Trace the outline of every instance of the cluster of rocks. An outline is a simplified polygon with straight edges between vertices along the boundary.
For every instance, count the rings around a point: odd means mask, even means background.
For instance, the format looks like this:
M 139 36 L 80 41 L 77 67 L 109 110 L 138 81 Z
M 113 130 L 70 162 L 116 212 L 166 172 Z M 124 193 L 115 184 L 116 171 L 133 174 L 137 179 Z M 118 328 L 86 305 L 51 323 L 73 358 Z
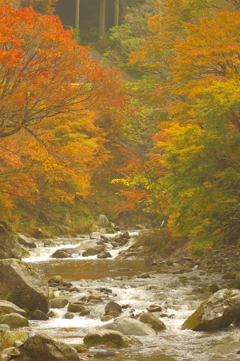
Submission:
M 70 319 L 77 315 L 90 317 L 97 303 L 105 303 L 104 313 L 101 317 L 101 321 L 111 321 L 94 330 L 90 330 L 85 336 L 83 340 L 85 346 L 104 345 L 108 347 L 128 347 L 132 345 L 142 345 L 137 336 L 155 336 L 167 328 L 161 320 L 161 307 L 157 305 L 152 305 L 138 314 L 134 314 L 129 305 L 121 305 L 112 300 L 112 290 L 107 288 L 91 289 L 83 293 L 71 283 L 63 280 L 61 276 L 54 276 L 48 282 L 40 269 L 32 264 L 28 264 L 20 260 L 23 251 L 36 247 L 36 240 L 10 232 L 5 225 L 0 223 L 0 296 L 8 300 L 0 300 L 0 338 L 8 330 L 23 328 L 26 332 L 26 338 L 15 342 L 13 347 L 1 350 L 1 341 L 0 345 L 0 359 L 4 361 L 15 360 L 20 361 L 25 358 L 29 361 L 47 360 L 52 361 L 76 361 L 81 360 L 78 352 L 83 345 L 77 345 L 73 347 L 58 341 L 45 334 L 39 333 L 29 334 L 29 320 L 45 320 L 56 316 L 54 309 L 67 308 L 63 318 Z M 227 327 L 233 324 L 238 327 L 240 323 L 240 290 L 234 289 L 212 287 L 211 292 L 213 292 L 183 324 L 182 329 L 189 329 L 195 331 L 216 331 Z M 223 272 L 223 277 L 227 278 L 239 277 L 240 265 L 237 261 L 239 253 L 230 246 L 215 252 L 210 261 L 209 257 L 198 259 L 189 256 L 164 259 L 149 257 L 146 262 L 156 267 L 156 272 L 161 273 L 180 274 L 197 269 L 206 269 Z M 55 258 L 68 258 L 80 255 L 87 256 L 95 255 L 99 258 L 107 258 L 111 257 L 110 251 L 128 243 L 130 239 L 129 232 L 120 233 L 112 237 L 106 237 L 100 232 L 93 232 L 89 241 L 83 242 L 77 247 L 60 249 L 51 256 Z M 134 247 L 119 257 L 138 257 L 139 251 Z M 104 216 L 100 216 L 98 226 L 104 228 L 109 226 L 108 220 Z M 146 273 L 138 277 L 147 278 L 150 274 Z M 122 312 L 129 308 L 129 313 Z M 55 242 L 50 240 L 45 242 Z
M 99 215 L 97 219 L 95 228 L 98 230 L 90 234 L 90 241 L 86 242 L 82 241 L 80 245 L 76 247 L 59 249 L 52 254 L 52 258 L 72 258 L 80 256 L 87 257 L 95 255 L 101 259 L 112 257 L 110 251 L 116 248 L 123 246 L 129 242 L 130 236 L 128 232 L 119 233 L 112 237 L 108 237 L 104 235 L 108 230 L 112 232 L 120 231 L 120 228 L 113 224 L 103 215 Z M 57 244 L 54 239 L 51 239 L 39 228 L 34 229 L 31 237 L 16 233 L 11 231 L 6 223 L 0 220 L 0 259 L 6 259 L 13 258 L 21 260 L 23 256 L 29 255 L 29 250 L 37 247 L 37 243 L 40 239 L 46 246 L 56 246 Z M 44 216 L 43 212 L 40 212 L 41 219 L 46 221 L 46 216 Z
M 125 259 L 132 259 L 141 258 L 145 259 L 147 265 L 151 265 L 156 267 L 156 271 L 160 273 L 173 274 L 180 274 L 193 271 L 197 269 L 205 271 L 209 273 L 221 273 L 223 278 L 224 279 L 229 280 L 240 279 L 240 260 L 239 262 L 240 251 L 238 247 L 232 245 L 219 247 L 218 249 L 214 249 L 207 252 L 202 257 L 192 257 L 186 247 L 186 251 L 184 257 L 180 252 L 173 252 L 171 257 L 166 258 L 156 255 L 151 254 L 146 256 L 142 246 L 136 247 L 136 244 L 134 244 L 119 255 L 118 258 Z M 180 253 L 180 257 L 178 253 Z
M 112 237 L 106 237 L 103 233 L 99 232 L 94 232 L 90 234 L 91 240 L 86 242 L 82 242 L 79 246 L 71 248 L 64 248 L 59 249 L 52 254 L 51 258 L 72 258 L 80 256 L 87 257 L 97 255 L 97 258 L 101 259 L 110 258 L 112 257 L 110 251 L 116 248 L 126 245 L 130 240 L 130 236 L 128 232 L 120 233 Z
M 112 294 L 112 290 L 106 288 L 102 288 L 94 290 L 89 290 L 87 294 L 83 294 L 69 282 L 64 281 L 61 276 L 56 276 L 47 281 L 39 268 L 34 265 L 28 264 L 18 260 L 12 259 L 0 260 L 0 292 L 2 297 L 7 297 L 8 301 L 4 300 L 0 301 L 0 313 L 1 317 L 0 326 L 0 335 L 8 329 L 24 328 L 28 334 L 29 319 L 45 320 L 55 316 L 54 309 L 68 307 L 63 318 L 72 318 L 76 315 L 85 316 L 90 315 L 92 308 L 99 302 L 106 302 L 103 318 L 108 316 L 108 320 L 112 319 L 114 321 L 93 331 L 88 332 L 84 338 L 84 345 L 89 346 L 97 344 L 103 344 L 124 347 L 142 343 L 133 336 L 142 335 L 154 336 L 158 332 L 166 328 L 164 324 L 155 316 L 150 312 L 144 312 L 137 317 L 121 315 L 123 308 L 128 307 L 121 306 L 115 302 L 110 300 Z M 28 361 L 37 360 L 47 360 L 70 361 L 80 360 L 76 349 L 65 344 L 57 341 L 48 336 L 41 333 L 33 334 L 29 334 L 25 339 L 15 342 L 14 346 L 3 350 L 0 355 L 2 360 L 6 361 L 14 359 L 19 361 L 26 357 Z M 49 306 L 51 310 L 49 313 Z
M 91 312 L 95 309 L 96 303 L 105 303 L 104 312 L 101 318 L 102 321 L 110 321 L 87 333 L 83 340 L 85 346 L 104 345 L 108 347 L 128 347 L 132 345 L 142 345 L 137 336 L 155 336 L 167 328 L 160 318 L 161 307 L 157 305 L 152 305 L 136 315 L 129 305 L 121 305 L 113 300 L 112 290 L 107 288 L 88 289 L 85 293 L 75 287 L 69 282 L 64 281 L 61 276 L 54 276 L 48 282 L 39 268 L 33 265 L 12 259 L 0 260 L 0 296 L 8 297 L 8 301 L 4 300 L 0 301 L 0 312 L 1 316 L 0 327 L 0 335 L 8 329 L 24 328 L 28 334 L 25 339 L 16 342 L 13 347 L 2 350 L 0 355 L 3 361 L 21 360 L 25 357 L 30 361 L 50 360 L 67 361 L 76 361 L 81 359 L 77 351 L 82 345 L 71 346 L 53 339 L 49 336 L 41 333 L 32 334 L 28 333 L 29 319 L 45 320 L 51 317 L 55 317 L 55 309 L 66 308 L 65 318 L 72 318 L 76 315 L 92 317 Z M 240 315 L 240 291 L 235 289 L 220 289 L 203 302 L 199 307 L 182 325 L 182 329 L 189 329 L 195 331 L 216 331 L 227 327 L 232 324 L 239 325 Z M 130 313 L 125 313 L 128 308 Z

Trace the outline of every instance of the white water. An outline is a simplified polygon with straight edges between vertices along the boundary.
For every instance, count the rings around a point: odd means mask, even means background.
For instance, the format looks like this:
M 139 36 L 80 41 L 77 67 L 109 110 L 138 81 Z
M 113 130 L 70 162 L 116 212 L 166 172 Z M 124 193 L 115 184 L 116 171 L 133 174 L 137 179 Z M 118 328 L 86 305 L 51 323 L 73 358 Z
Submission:
M 52 261 L 51 255 L 56 251 L 60 249 L 77 248 L 81 243 L 81 245 L 88 242 L 94 240 L 87 236 L 80 236 L 74 239 L 74 245 L 72 239 L 66 238 L 56 238 L 52 241 L 58 245 L 54 246 L 45 247 L 42 241 L 37 242 L 37 248 L 30 249 L 30 256 L 23 258 L 23 261 L 28 262 L 39 262 Z M 109 248 L 108 251 L 111 255 L 111 259 L 117 257 L 120 252 L 125 250 L 129 248 L 133 243 L 131 239 L 127 244 L 117 249 L 113 249 Z M 77 260 L 85 259 L 87 258 L 80 255 L 75 254 L 73 259 Z M 118 233 L 114 234 L 106 234 L 104 235 L 110 239 L 117 235 Z M 97 259 L 97 255 L 86 257 L 89 259 Z M 133 237 L 138 233 L 136 232 L 129 232 L 130 236 Z M 73 258 L 64 258 L 65 261 Z
M 103 302 L 86 305 L 92 309 L 90 315 L 83 317 L 76 316 L 72 319 L 63 319 L 68 307 L 61 309 L 53 309 L 55 316 L 47 321 L 30 321 L 30 327 L 32 331 L 40 330 L 49 334 L 56 338 L 72 344 L 82 344 L 84 336 L 88 331 L 104 324 L 100 319 L 104 313 L 104 307 L 109 300 L 113 300 L 124 306 L 123 315 L 132 313 L 136 316 L 152 304 L 162 306 L 162 311 L 155 314 L 159 317 L 164 313 L 166 317 L 161 317 L 167 328 L 154 337 L 138 337 L 144 345 L 140 348 L 133 348 L 126 350 L 117 350 L 117 358 L 112 358 L 108 360 L 151 361 L 222 361 L 234 361 L 240 359 L 235 350 L 231 353 L 218 352 L 214 354 L 211 350 L 215 346 L 229 342 L 235 342 L 239 340 L 240 333 L 239 329 L 232 327 L 222 331 L 212 333 L 204 332 L 195 332 L 181 329 L 182 324 L 190 316 L 203 300 L 201 294 L 193 290 L 199 285 L 201 287 L 215 282 L 221 285 L 221 275 L 206 275 L 201 275 L 198 270 L 185 274 L 187 278 L 186 283 L 181 281 L 178 275 L 163 275 L 152 272 L 149 279 L 138 278 L 139 272 L 138 261 L 122 261 L 122 266 L 136 269 L 135 276 L 130 277 L 121 271 L 117 272 L 119 277 L 111 278 L 111 270 L 119 266 L 119 261 L 113 259 L 97 260 L 96 256 L 86 258 L 79 256 L 73 259 L 62 259 L 57 261 L 50 257 L 57 249 L 73 247 L 73 243 L 68 239 L 62 241 L 55 247 L 39 247 L 31 252 L 31 256 L 24 261 L 34 262 L 45 267 L 45 271 L 50 267 L 50 274 L 60 263 L 63 277 L 66 267 L 80 268 L 87 266 L 86 277 L 82 279 L 73 274 L 72 284 L 81 291 L 71 294 L 72 301 L 78 301 L 83 295 L 100 294 Z M 116 250 L 109 251 L 114 258 L 120 251 L 129 247 L 130 243 Z M 87 272 L 91 273 L 95 266 L 95 272 L 100 276 L 89 279 Z M 106 288 L 113 292 L 107 295 L 97 289 Z M 108 277 L 101 277 L 106 267 L 110 270 Z M 78 240 L 74 239 L 75 246 L 79 245 Z M 196 281 L 193 276 L 200 278 Z M 85 242 L 90 239 L 85 238 Z

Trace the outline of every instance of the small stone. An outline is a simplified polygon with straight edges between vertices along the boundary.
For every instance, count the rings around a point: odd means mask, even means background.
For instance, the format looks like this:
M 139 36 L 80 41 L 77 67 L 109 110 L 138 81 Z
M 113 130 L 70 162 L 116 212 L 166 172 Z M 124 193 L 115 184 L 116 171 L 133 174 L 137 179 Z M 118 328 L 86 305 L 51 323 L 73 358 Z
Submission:
M 150 312 L 158 312 L 162 311 L 162 307 L 157 305 L 149 305 L 151 306 L 147 307 L 147 310 Z
M 59 283 L 63 280 L 62 276 L 58 275 L 56 275 L 54 276 L 50 279 L 57 283 Z
M 80 312 L 85 309 L 82 303 L 77 303 L 77 302 L 75 303 L 69 303 L 68 307 L 68 311 L 71 312 Z
M 112 352 L 98 352 L 94 354 L 93 357 L 96 358 L 102 358 L 115 357 L 116 355 L 116 353 Z
M 102 322 L 106 322 L 112 319 L 114 319 L 114 317 L 109 315 L 104 315 L 101 319 Z
M 150 278 L 150 277 L 149 273 L 143 273 L 139 275 L 138 274 L 137 278 L 142 278 L 147 279 L 145 278 Z
M 122 309 L 120 305 L 117 303 L 113 301 L 110 301 L 110 303 L 109 301 L 105 307 L 105 313 L 108 314 L 111 312 L 109 311 L 117 311 L 121 312 Z
M 89 309 L 85 309 L 85 308 L 79 313 L 79 317 L 80 316 L 84 317 L 82 316 L 88 316 L 89 315 L 91 311 Z
M 65 313 L 65 314 L 63 318 L 66 319 L 73 319 L 74 317 L 74 315 L 72 313 L 69 312 Z

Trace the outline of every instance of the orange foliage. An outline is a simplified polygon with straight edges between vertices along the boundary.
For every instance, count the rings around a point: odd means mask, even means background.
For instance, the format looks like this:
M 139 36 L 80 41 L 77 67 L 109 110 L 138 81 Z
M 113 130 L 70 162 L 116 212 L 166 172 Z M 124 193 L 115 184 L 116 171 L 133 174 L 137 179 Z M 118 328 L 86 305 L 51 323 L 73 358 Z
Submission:
M 71 201 L 76 193 L 84 194 L 88 191 L 93 171 L 109 158 L 104 145 L 106 141 L 106 134 L 96 120 L 101 119 L 102 125 L 105 117 L 110 118 L 111 109 L 115 108 L 115 113 L 111 115 L 112 126 L 120 121 L 119 110 L 125 107 L 125 96 L 121 76 L 117 69 L 105 69 L 92 59 L 88 48 L 79 46 L 72 38 L 72 32 L 64 30 L 58 18 L 54 16 L 36 14 L 32 8 L 14 9 L 10 6 L 1 6 L 0 11 L 0 163 L 0 188 L 5 197 L 6 202 L 12 203 L 20 197 L 32 200 L 37 197 L 46 197 L 50 199 L 63 199 Z

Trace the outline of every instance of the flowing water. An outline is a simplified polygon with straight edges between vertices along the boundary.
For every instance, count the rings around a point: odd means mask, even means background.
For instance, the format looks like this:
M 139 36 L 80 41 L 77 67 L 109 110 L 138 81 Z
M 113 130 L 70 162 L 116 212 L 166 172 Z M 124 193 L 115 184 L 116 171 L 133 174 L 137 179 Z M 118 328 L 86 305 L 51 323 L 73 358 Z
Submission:
M 165 324 L 167 329 L 159 332 L 156 336 L 142 336 L 137 338 L 142 342 L 142 346 L 135 346 L 125 349 L 107 349 L 114 352 L 115 356 L 106 358 L 111 361 L 221 361 L 231 361 L 240 360 L 240 355 L 236 353 L 240 348 L 240 330 L 231 326 L 226 330 L 215 332 L 195 332 L 188 330 L 181 330 L 181 326 L 186 319 L 199 305 L 203 299 L 201 293 L 197 292 L 196 287 L 201 287 L 214 283 L 222 284 L 221 275 L 208 275 L 198 270 L 186 273 L 183 278 L 178 275 L 158 274 L 153 266 L 147 266 L 143 260 L 120 260 L 115 258 L 120 251 L 130 246 L 131 242 L 125 246 L 118 249 L 109 250 L 113 258 L 101 260 L 95 256 L 87 257 L 76 256 L 76 258 L 62 259 L 54 259 L 50 257 L 56 249 L 76 246 L 83 242 L 88 240 L 87 236 L 74 239 L 53 240 L 58 242 L 58 246 L 50 247 L 45 247 L 40 243 L 37 248 L 31 251 L 30 257 L 23 259 L 27 262 L 33 262 L 40 265 L 48 278 L 59 274 L 66 280 L 70 282 L 79 290 L 71 293 L 72 300 L 78 301 L 82 296 L 91 294 L 101 296 L 101 303 L 95 297 L 95 304 L 89 304 L 91 311 L 89 316 L 76 316 L 72 319 L 62 318 L 68 309 L 54 309 L 55 317 L 45 321 L 30 321 L 30 331 L 42 331 L 58 339 L 71 344 L 83 344 L 83 338 L 88 331 L 104 324 L 100 319 L 103 315 L 106 303 L 113 300 L 123 306 L 123 314 L 132 314 L 137 315 L 153 304 L 161 306 L 163 310 L 159 313 L 155 313 Z M 81 360 L 88 360 L 98 351 L 103 351 L 102 347 L 90 348 L 87 354 L 81 354 Z M 144 278 L 138 277 L 144 272 L 150 273 L 150 278 Z M 230 345 L 227 352 L 224 345 L 229 343 Z M 92 360 L 99 360 L 95 356 Z

